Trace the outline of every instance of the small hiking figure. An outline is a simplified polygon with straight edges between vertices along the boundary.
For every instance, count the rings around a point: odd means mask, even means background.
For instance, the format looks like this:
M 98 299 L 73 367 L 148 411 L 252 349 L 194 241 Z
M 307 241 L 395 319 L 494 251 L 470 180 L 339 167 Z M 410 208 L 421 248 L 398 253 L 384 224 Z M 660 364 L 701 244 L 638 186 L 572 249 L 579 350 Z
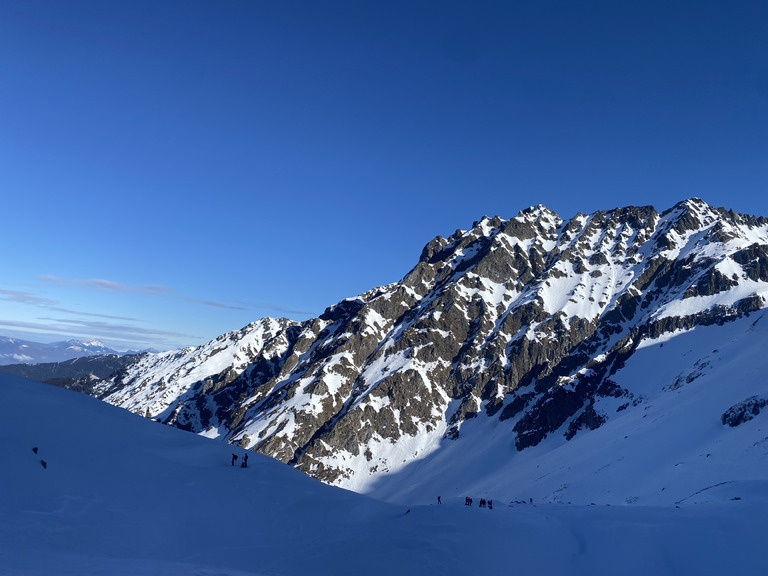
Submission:
M 486 501 L 485 499 L 481 499 L 479 505 L 479 507 L 486 507 Z
M 232 454 L 232 456 L 231 465 L 234 466 L 236 461 L 237 461 L 238 457 L 236 454 Z
M 492 500 L 488 500 L 488 507 L 489 509 L 493 509 L 493 502 Z
M 470 497 L 465 497 L 465 506 L 469 506 L 470 505 L 469 498 Z
M 441 498 L 439 495 L 437 498 L 438 505 L 441 505 Z
M 247 467 L 248 456 L 247 452 L 243 457 L 242 467 L 245 468 Z
M 534 503 L 533 502 L 532 498 L 530 498 L 529 501 L 530 504 Z

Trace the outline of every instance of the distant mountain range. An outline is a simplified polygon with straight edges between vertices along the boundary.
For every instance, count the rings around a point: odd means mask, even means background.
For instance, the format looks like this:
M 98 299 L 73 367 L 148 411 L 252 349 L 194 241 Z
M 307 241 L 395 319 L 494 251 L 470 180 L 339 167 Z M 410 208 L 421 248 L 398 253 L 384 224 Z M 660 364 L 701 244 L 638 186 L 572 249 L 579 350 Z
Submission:
M 686 495 L 674 490 L 675 474 L 699 474 L 714 484 L 741 462 L 753 462 L 746 469 L 757 470 L 768 449 L 765 426 L 768 321 L 765 310 L 768 293 L 768 219 L 712 207 L 694 197 L 660 213 L 649 205 L 578 215 L 566 221 L 544 206 L 530 207 L 511 219 L 485 218 L 445 239 L 439 236 L 426 245 L 416 266 L 399 281 L 334 304 L 317 318 L 302 322 L 266 318 L 196 348 L 138 356 L 114 374 L 89 381 L 91 395 L 168 424 L 270 455 L 328 483 L 399 500 L 421 490 L 451 490 L 486 487 L 511 497 L 517 485 L 536 486 L 536 498 L 566 502 L 574 483 L 595 482 L 590 490 L 604 501 L 624 502 L 627 497 L 674 501 Z M 563 463 L 560 470 L 537 471 L 537 457 Z M 611 494 L 610 475 L 637 482 Z
M 22 363 L 26 364 L 60 362 L 80 357 L 119 353 L 111 349 L 98 340 L 90 340 L 86 341 L 72 340 L 50 343 L 35 342 L 0 336 L 0 365 L 17 364 Z

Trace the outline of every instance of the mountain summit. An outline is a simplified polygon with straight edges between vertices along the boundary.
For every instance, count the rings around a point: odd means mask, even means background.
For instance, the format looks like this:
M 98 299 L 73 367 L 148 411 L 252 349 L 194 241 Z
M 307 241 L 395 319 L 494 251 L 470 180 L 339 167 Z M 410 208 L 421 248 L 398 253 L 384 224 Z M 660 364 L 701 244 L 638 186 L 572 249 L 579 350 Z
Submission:
M 697 368 L 681 357 L 665 359 L 679 377 L 647 390 L 624 375 L 639 351 L 707 326 L 717 327 L 765 308 L 768 291 L 768 220 L 710 206 L 694 197 L 659 214 L 651 205 L 580 214 L 566 221 L 544 206 L 528 207 L 512 219 L 485 218 L 445 239 L 439 235 L 425 246 L 417 264 L 400 281 L 339 302 L 306 322 L 266 318 L 193 349 L 146 356 L 96 386 L 94 394 L 113 404 L 172 425 L 273 456 L 327 482 L 366 492 L 415 462 L 440 461 L 439 454 L 461 444 L 478 446 L 472 431 L 486 425 L 483 440 L 507 447 L 495 467 L 547 440 L 556 447 L 616 420 L 647 411 L 655 394 L 678 389 L 714 367 L 715 359 L 702 357 Z M 755 391 L 757 374 L 732 387 L 714 418 Z M 719 333 L 711 330 L 702 347 L 718 348 Z

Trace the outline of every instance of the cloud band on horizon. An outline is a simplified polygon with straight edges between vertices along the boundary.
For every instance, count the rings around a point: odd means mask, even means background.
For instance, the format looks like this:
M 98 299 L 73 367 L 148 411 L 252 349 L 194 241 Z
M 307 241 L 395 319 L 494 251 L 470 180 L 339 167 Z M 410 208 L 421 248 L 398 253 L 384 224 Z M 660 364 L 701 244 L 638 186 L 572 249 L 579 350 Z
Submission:
M 214 307 L 235 310 L 247 310 L 247 308 L 232 305 L 216 301 L 198 299 L 177 294 L 173 288 L 167 286 L 150 284 L 144 285 L 129 285 L 104 279 L 66 279 L 51 275 L 41 275 L 40 279 L 46 282 L 54 283 L 58 285 L 77 287 L 86 289 L 116 292 L 132 292 L 155 296 L 166 296 L 183 300 L 192 303 Z

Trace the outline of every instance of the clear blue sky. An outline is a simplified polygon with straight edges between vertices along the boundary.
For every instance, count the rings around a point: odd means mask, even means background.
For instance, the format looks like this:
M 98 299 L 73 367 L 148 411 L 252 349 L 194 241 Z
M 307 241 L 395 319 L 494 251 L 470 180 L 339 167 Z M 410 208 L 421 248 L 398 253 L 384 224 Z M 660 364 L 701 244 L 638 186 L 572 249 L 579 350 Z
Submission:
M 93 336 L 119 348 L 168 347 L 199 344 L 264 316 L 311 317 L 341 299 L 401 278 L 416 262 L 424 244 L 489 214 L 508 218 L 529 205 L 544 204 L 564 216 L 633 204 L 652 204 L 662 210 L 691 195 L 742 212 L 768 216 L 768 3 L 764 2 L 332 1 L 0 1 L 0 242 L 0 334 L 44 340 Z

